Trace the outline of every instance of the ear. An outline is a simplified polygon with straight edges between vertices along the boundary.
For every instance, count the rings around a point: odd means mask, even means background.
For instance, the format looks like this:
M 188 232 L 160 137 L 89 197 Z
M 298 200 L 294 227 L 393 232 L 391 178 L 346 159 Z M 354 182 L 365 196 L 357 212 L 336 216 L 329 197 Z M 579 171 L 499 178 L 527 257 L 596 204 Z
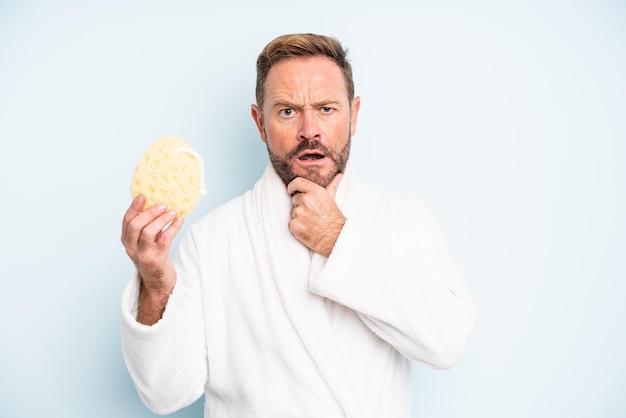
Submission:
M 265 135 L 265 131 L 263 123 L 263 118 L 261 110 L 256 104 L 252 104 L 251 107 L 251 114 L 259 132 L 261 139 L 264 143 L 267 143 L 267 139 Z
M 360 98 L 361 97 L 357 96 L 353 99 L 351 109 L 350 131 L 350 134 L 353 135 L 356 133 L 356 128 L 359 110 L 360 110 Z

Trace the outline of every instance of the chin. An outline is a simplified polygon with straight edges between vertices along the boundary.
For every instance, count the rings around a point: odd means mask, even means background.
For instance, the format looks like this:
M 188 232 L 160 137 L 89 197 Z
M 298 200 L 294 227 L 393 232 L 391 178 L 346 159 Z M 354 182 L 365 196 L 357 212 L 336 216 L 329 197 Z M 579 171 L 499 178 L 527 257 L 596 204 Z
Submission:
M 335 168 L 328 170 L 320 170 L 317 168 L 312 168 L 305 170 L 305 172 L 297 176 L 302 177 L 319 185 L 322 187 L 327 187 L 333 179 L 340 171 Z

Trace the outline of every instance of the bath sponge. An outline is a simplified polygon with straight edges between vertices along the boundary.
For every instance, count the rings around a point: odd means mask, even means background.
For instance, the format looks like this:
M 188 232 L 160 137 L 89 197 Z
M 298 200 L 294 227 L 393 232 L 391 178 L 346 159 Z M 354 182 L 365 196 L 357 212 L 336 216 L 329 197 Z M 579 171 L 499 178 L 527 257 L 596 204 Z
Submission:
M 131 191 L 133 199 L 140 194 L 144 194 L 148 198 L 143 210 L 157 203 L 165 203 L 169 210 L 176 210 L 181 217 L 192 211 L 201 195 L 205 194 L 204 181 L 204 167 L 202 159 L 197 152 L 193 150 L 189 144 L 178 136 L 165 136 L 154 142 L 143 155 L 136 168 L 131 183 Z

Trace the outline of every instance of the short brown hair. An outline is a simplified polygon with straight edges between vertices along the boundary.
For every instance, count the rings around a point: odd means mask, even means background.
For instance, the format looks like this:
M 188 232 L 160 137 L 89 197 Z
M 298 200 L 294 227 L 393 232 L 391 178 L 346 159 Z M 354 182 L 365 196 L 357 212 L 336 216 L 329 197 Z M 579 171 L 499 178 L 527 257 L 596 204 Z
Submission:
M 301 57 L 326 56 L 334 60 L 343 72 L 344 77 L 349 100 L 352 102 L 354 95 L 354 86 L 351 66 L 347 59 L 347 51 L 337 39 L 323 35 L 309 34 L 295 34 L 283 35 L 273 40 L 266 46 L 258 57 L 256 66 L 257 70 L 256 95 L 257 105 L 262 109 L 264 97 L 264 84 L 268 74 L 273 65 L 284 59 L 295 57 Z

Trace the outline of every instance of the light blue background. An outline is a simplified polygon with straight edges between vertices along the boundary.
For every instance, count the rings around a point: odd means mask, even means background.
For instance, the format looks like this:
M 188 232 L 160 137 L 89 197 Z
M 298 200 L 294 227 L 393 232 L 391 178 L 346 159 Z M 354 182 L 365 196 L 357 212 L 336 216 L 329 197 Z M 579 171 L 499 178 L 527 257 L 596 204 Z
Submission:
M 350 49 L 362 111 L 352 153 L 357 170 L 367 182 L 419 196 L 440 220 L 453 258 L 467 274 L 480 315 L 468 352 L 457 368 L 443 372 L 416 367 L 413 416 L 427 418 L 626 417 L 626 261 L 626 5 L 619 1 L 406 1 L 290 2 L 241 0 L 228 2 L 172 1 L 0 1 L 0 362 L 0 417 L 151 417 L 136 395 L 121 358 L 119 299 L 133 268 L 119 241 L 121 218 L 130 200 L 129 183 L 136 162 L 150 143 L 162 135 L 179 134 L 205 157 L 208 194 L 187 221 L 193 222 L 210 209 L 251 187 L 268 161 L 248 111 L 253 99 L 256 55 L 271 38 L 284 33 L 309 31 L 335 35 Z M 201 417 L 202 404 L 198 402 L 175 417 Z

